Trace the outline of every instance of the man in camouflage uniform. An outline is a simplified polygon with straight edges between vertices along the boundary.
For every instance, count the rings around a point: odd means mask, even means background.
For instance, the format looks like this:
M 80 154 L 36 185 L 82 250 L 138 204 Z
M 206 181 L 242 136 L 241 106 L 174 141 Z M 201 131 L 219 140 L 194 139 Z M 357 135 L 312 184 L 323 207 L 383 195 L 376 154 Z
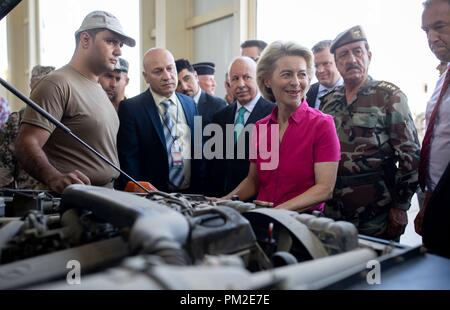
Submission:
M 24 108 L 16 112 L 11 113 L 6 122 L 0 130 L 0 187 L 5 187 L 17 189 L 43 189 L 45 186 L 32 177 L 21 168 L 14 154 L 14 145 L 19 129 L 20 123 L 25 110 Z M 33 67 L 30 80 L 30 89 L 33 89 L 36 84 L 45 76 L 56 69 L 52 66 L 45 66 L 37 65 Z
M 410 206 L 410 201 L 417 187 L 417 171 L 420 152 L 418 139 L 405 94 L 396 86 L 388 82 L 372 80 L 368 75 L 368 68 L 372 57 L 365 34 L 360 26 L 355 26 L 337 36 L 330 49 L 334 55 L 338 69 L 344 79 L 344 85 L 322 98 L 320 109 L 325 113 L 333 115 L 341 145 L 342 153 L 333 200 L 328 203 L 325 213 L 331 217 L 352 222 L 357 226 L 360 233 L 385 239 L 398 240 L 407 225 L 407 211 Z
M 24 109 L 20 110 L 21 111 L 11 113 L 7 121 L 0 132 L 0 187 L 5 187 L 19 189 L 35 189 L 39 188 L 40 183 L 19 167 L 17 160 L 14 155 L 14 143 L 18 132 L 21 119 L 23 116 Z

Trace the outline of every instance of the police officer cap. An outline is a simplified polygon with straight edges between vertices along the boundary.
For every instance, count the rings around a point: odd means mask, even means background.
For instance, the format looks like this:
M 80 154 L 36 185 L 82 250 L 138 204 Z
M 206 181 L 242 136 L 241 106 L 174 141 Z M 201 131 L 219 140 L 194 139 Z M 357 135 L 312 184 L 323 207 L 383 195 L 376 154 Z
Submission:
M 128 61 L 122 58 L 119 58 L 115 66 L 114 71 L 117 71 L 124 72 L 128 73 L 129 65 Z
M 215 64 L 211 62 L 200 62 L 202 63 L 197 63 L 193 65 L 193 66 L 196 71 L 198 75 L 214 75 L 215 71 Z
M 330 52 L 334 54 L 336 49 L 344 45 L 355 42 L 360 41 L 366 41 L 367 43 L 367 39 L 365 34 L 361 26 L 357 25 L 341 33 L 335 38 L 330 47 Z

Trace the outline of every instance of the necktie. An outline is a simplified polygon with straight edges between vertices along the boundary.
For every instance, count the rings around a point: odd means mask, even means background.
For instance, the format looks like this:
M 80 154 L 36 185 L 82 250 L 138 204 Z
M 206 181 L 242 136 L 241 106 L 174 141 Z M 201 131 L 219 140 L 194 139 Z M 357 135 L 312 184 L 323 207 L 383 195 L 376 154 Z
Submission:
M 184 177 L 183 163 L 181 161 L 181 165 L 174 165 L 174 161 L 173 157 L 172 148 L 175 140 L 180 138 L 174 136 L 175 124 L 168 110 L 171 103 L 170 99 L 161 102 L 163 109 L 163 126 L 165 139 L 168 157 L 169 169 L 169 181 L 174 188 L 179 188 L 183 181 Z M 181 151 L 180 149 L 176 151 Z
M 432 112 L 428 123 L 426 133 L 422 145 L 420 162 L 419 167 L 419 184 L 422 190 L 425 191 L 426 179 L 428 174 L 431 144 L 431 140 L 433 135 L 433 131 L 438 114 L 440 105 L 447 90 L 449 86 L 450 76 L 450 69 L 448 69 L 446 76 L 439 95 L 438 99 Z
M 240 107 L 236 121 L 234 125 L 234 142 L 237 143 L 238 139 L 238 138 L 244 127 L 245 123 L 245 119 L 244 117 L 246 112 L 247 112 L 246 108 L 242 107 Z

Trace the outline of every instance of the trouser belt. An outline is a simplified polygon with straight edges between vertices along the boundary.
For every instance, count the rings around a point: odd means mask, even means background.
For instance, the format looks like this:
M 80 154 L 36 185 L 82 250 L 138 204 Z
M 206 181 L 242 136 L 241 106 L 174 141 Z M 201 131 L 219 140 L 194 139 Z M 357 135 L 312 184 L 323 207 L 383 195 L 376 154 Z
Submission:
M 376 173 L 355 174 L 357 175 L 347 176 L 338 176 L 336 182 L 336 187 L 340 188 L 349 187 L 357 185 L 371 184 L 377 182 L 381 180 L 383 180 L 383 173 L 381 172 L 374 172 Z

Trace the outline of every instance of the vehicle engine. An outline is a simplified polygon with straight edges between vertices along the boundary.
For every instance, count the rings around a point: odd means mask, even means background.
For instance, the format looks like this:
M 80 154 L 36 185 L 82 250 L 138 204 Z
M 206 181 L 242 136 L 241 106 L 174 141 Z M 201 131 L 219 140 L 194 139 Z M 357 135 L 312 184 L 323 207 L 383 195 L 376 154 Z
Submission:
M 0 289 L 33 288 L 83 289 L 200 289 L 325 288 L 336 281 L 336 276 L 347 277 L 351 274 L 363 277 L 367 262 L 371 260 L 391 257 L 411 250 L 396 244 L 359 236 L 354 225 L 315 215 L 259 207 L 255 204 L 232 200 L 214 201 L 201 196 L 154 192 L 145 196 L 91 186 L 72 185 L 65 190 L 61 198 L 54 197 L 45 192 L 3 192 L 6 217 L 0 218 Z M 69 285 L 67 279 L 71 261 L 79 263 L 83 280 L 81 285 Z M 27 209 L 15 206 L 14 201 L 22 201 L 24 194 L 28 200 Z

